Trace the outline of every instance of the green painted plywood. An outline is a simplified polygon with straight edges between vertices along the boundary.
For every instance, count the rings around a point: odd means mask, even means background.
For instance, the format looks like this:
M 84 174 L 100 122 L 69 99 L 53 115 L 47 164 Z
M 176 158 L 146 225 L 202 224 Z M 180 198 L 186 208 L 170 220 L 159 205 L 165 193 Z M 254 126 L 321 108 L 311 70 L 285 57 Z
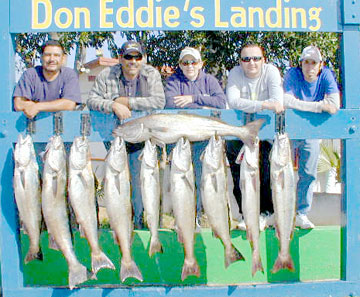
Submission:
M 97 280 L 90 280 L 82 285 L 84 286 L 155 285 L 232 285 L 244 283 L 290 282 L 316 280 L 340 279 L 340 227 L 330 226 L 332 227 L 319 227 L 310 231 L 296 229 L 291 245 L 291 252 L 296 268 L 294 272 L 283 270 L 275 274 L 270 273 L 278 252 L 278 243 L 273 228 L 261 233 L 261 256 L 264 268 L 264 274 L 259 272 L 252 278 L 251 273 L 251 250 L 244 231 L 232 230 L 232 242 L 244 256 L 246 260 L 234 263 L 225 270 L 224 265 L 224 250 L 220 241 L 214 237 L 209 229 L 205 229 L 200 233 L 196 235 L 195 253 L 202 273 L 199 278 L 192 276 L 182 282 L 180 277 L 184 257 L 182 247 L 177 240 L 177 234 L 171 230 L 160 230 L 160 239 L 164 247 L 164 253 L 156 255 L 150 259 L 148 255 L 148 245 L 150 235 L 148 231 L 135 231 L 132 250 L 134 259 L 142 273 L 144 278 L 144 283 L 131 279 L 122 284 L 119 279 L 120 263 L 120 253 L 118 248 L 115 244 L 111 232 L 106 230 L 100 232 L 100 242 L 104 251 L 111 259 L 116 267 L 116 271 L 105 269 L 98 271 Z M 67 265 L 62 255 L 59 251 L 48 249 L 47 233 L 43 232 L 41 242 L 44 257 L 44 261 L 34 261 L 23 266 L 25 285 L 30 286 L 67 286 Z M 74 238 L 74 244 L 79 261 L 90 268 L 90 250 L 86 240 L 76 232 Z M 23 259 L 26 253 L 28 244 L 27 235 L 21 234 L 22 250 Z

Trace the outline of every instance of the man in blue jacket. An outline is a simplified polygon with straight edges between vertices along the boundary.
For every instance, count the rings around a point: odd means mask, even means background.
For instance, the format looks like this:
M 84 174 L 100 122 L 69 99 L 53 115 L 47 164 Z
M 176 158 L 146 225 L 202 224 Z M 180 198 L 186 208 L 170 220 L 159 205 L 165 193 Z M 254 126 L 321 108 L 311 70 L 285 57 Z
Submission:
M 190 109 L 213 108 L 224 109 L 226 106 L 226 98 L 223 90 L 215 77 L 202 71 L 203 63 L 200 52 L 196 49 L 191 47 L 186 47 L 180 52 L 179 62 L 179 66 L 174 74 L 168 78 L 165 89 L 166 104 L 165 108 L 182 109 Z M 207 141 L 202 141 L 192 143 L 192 153 L 195 172 L 195 178 L 197 201 L 197 223 L 202 213 L 200 188 L 202 168 L 200 158 L 202 152 L 207 144 Z

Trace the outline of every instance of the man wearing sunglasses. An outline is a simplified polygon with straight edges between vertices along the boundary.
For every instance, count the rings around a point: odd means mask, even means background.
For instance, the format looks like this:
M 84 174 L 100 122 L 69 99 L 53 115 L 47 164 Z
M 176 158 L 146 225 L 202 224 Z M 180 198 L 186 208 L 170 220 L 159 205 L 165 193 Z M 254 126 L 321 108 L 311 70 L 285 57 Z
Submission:
M 156 109 L 163 109 L 165 105 L 165 98 L 164 91 L 160 74 L 154 67 L 146 64 L 145 51 L 139 43 L 134 41 L 128 41 L 123 44 L 120 50 L 119 64 L 104 69 L 97 77 L 87 100 L 87 105 L 90 109 L 106 113 L 110 113 L 114 112 L 119 119 L 123 120 L 131 117 L 131 111 L 150 111 Z M 129 157 L 132 191 L 132 197 L 134 212 L 134 220 L 135 228 L 141 229 L 143 226 L 143 207 L 141 195 L 139 175 L 140 171 L 140 162 L 138 158 L 144 145 L 143 143 L 135 144 L 127 143 L 127 150 Z M 107 150 L 111 144 L 105 143 Z
M 325 67 L 321 54 L 318 48 L 314 46 L 309 46 L 304 49 L 300 58 L 300 66 L 291 68 L 286 74 L 284 78 L 284 103 L 285 107 L 299 110 L 317 113 L 326 112 L 330 114 L 336 113 L 340 105 L 340 97 L 338 87 L 333 74 L 329 68 Z M 313 188 L 317 173 L 317 166 L 320 150 L 320 141 L 317 139 L 307 139 L 303 140 L 292 140 L 293 149 L 298 148 L 299 164 L 299 179 L 297 185 L 297 212 L 295 225 L 304 229 L 313 229 L 314 225 L 307 216 L 311 208 L 313 193 Z
M 181 52 L 179 58 L 179 66 L 174 74 L 168 78 L 165 89 L 166 103 L 166 108 L 196 109 L 209 108 L 217 108 L 222 109 L 226 107 L 226 98 L 223 90 L 215 77 L 202 71 L 203 63 L 200 52 L 196 49 L 191 47 L 185 47 Z M 200 216 L 202 212 L 200 183 L 201 185 L 202 164 L 201 166 L 200 156 L 208 142 L 206 141 L 192 143 L 192 153 L 195 172 L 195 176 L 197 203 L 197 222 L 199 227 Z M 169 145 L 168 150 L 172 147 Z
M 241 110 L 247 113 L 255 113 L 264 110 L 270 110 L 276 113 L 280 113 L 284 110 L 283 105 L 283 94 L 281 78 L 279 70 L 273 65 L 265 63 L 264 51 L 258 44 L 245 44 L 240 51 L 240 65 L 233 68 L 229 73 L 226 91 L 227 99 L 229 107 L 233 109 Z M 261 214 L 259 223 L 261 231 L 265 229 L 267 224 L 265 214 L 273 212 L 270 184 L 270 172 L 269 155 L 271 148 L 271 144 L 267 141 L 260 141 L 260 178 L 261 180 L 260 193 L 261 200 L 260 207 Z M 238 204 L 240 213 L 242 213 L 242 205 L 241 192 L 239 183 L 240 179 L 240 165 L 236 164 L 236 160 L 243 143 L 238 140 L 231 140 L 227 142 L 227 156 L 230 164 L 234 185 L 233 192 Z M 244 230 L 246 229 L 245 222 L 241 218 L 238 228 Z

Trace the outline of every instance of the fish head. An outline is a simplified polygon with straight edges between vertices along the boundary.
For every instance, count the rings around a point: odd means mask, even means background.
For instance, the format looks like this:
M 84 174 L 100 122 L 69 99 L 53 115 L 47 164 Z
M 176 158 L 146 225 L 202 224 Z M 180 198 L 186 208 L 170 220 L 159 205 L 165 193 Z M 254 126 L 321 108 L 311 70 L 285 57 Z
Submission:
M 85 167 L 90 159 L 90 152 L 88 139 L 85 137 L 81 136 L 76 138 L 75 138 L 73 143 L 71 147 L 70 158 L 69 156 L 70 163 L 70 167 L 74 169 L 80 169 L 78 170 L 85 168 Z
M 24 136 L 20 134 L 19 133 L 18 140 L 15 146 L 14 157 L 15 162 L 20 166 L 27 166 L 32 159 L 36 158 L 35 156 L 35 152 L 31 135 L 28 134 Z
M 172 155 L 172 166 L 176 166 L 180 171 L 186 172 L 190 169 L 192 160 L 191 155 L 191 148 L 189 140 L 182 137 L 177 141 L 176 145 L 173 150 Z
M 113 133 L 115 137 L 118 136 L 122 137 L 125 141 L 132 143 L 137 143 L 142 142 L 148 139 L 150 136 L 143 122 L 139 119 L 134 119 L 116 128 Z
M 112 168 L 116 171 L 120 172 L 121 170 L 125 168 L 125 165 L 127 161 L 127 155 L 125 142 L 123 138 L 119 137 L 115 137 L 113 141 L 110 149 L 107 155 L 106 159 L 106 163 Z
M 62 138 L 58 135 L 55 135 L 50 138 L 50 140 L 47 145 L 46 148 L 44 156 L 44 161 L 48 163 L 52 170 L 57 171 L 55 172 L 59 171 L 66 166 L 66 154 Z
M 149 139 L 145 142 L 145 146 L 144 147 L 140 158 L 145 165 L 151 168 L 155 168 L 156 167 L 158 163 L 157 152 L 157 147 L 155 143 L 154 145 L 150 139 Z
M 203 159 L 203 163 L 205 163 L 209 166 L 215 170 L 219 168 L 224 161 L 224 150 L 223 139 L 219 136 L 215 136 L 215 135 L 210 138 L 207 146 L 206 147 L 204 151 Z

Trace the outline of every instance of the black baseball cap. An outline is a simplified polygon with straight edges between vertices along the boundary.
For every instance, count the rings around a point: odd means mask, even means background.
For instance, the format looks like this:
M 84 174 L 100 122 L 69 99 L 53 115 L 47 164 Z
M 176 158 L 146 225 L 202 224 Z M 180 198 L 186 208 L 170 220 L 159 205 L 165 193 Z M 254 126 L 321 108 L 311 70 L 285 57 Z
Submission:
M 138 42 L 134 41 L 128 41 L 123 44 L 120 50 L 120 55 L 125 55 L 133 52 L 137 52 L 141 54 L 142 56 L 144 53 L 144 51 L 142 47 Z

